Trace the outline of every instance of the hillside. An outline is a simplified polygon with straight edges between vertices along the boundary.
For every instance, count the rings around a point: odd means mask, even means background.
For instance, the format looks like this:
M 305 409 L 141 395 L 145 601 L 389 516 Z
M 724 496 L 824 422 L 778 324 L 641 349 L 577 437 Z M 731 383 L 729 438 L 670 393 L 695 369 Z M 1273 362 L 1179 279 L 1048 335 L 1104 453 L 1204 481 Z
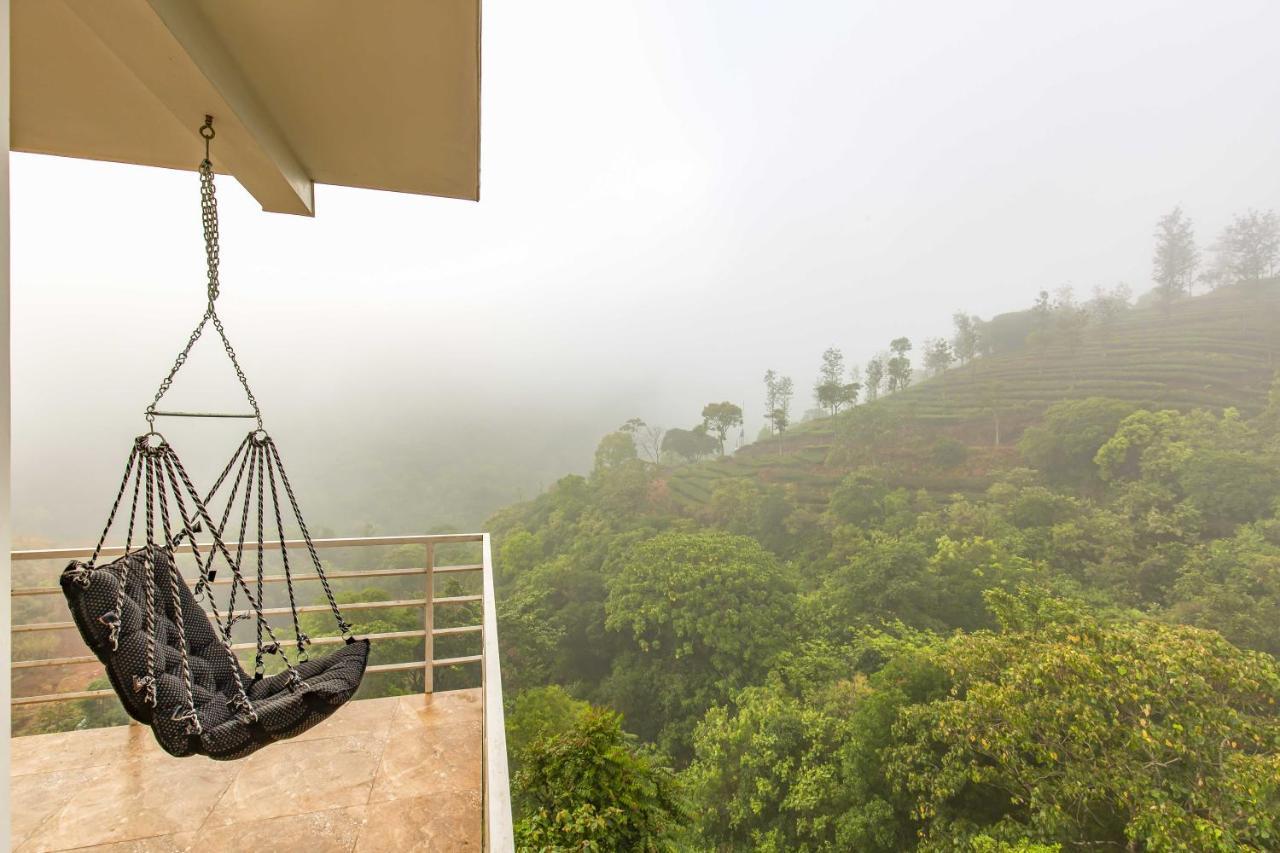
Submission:
M 992 472 L 1020 463 L 1015 446 L 1021 432 L 1058 400 L 1099 396 L 1128 401 L 1151 408 L 1222 410 L 1233 406 L 1248 416 L 1261 410 L 1280 359 L 1280 281 L 1272 280 L 1254 288 L 1228 287 L 1175 303 L 1168 314 L 1155 306 L 1132 308 L 1119 317 L 1109 329 L 1087 328 L 1074 349 L 1059 342 L 983 357 L 838 416 L 798 424 L 781 437 L 742 447 L 733 456 L 672 469 L 666 483 L 674 500 L 693 510 L 706 503 L 718 481 L 742 477 L 791 486 L 800 502 L 822 503 L 827 493 L 850 469 L 873 463 L 894 470 L 899 485 L 948 493 L 979 491 L 989 484 Z M 942 470 L 922 458 L 943 438 L 952 438 L 969 448 L 964 463 Z M 879 421 L 893 422 L 893 441 L 875 441 Z

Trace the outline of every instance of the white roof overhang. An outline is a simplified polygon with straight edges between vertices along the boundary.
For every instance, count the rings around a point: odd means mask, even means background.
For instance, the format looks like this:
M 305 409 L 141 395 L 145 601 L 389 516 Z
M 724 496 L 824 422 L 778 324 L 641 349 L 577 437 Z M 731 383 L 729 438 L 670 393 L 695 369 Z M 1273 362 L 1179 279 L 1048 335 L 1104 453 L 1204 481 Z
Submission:
M 314 182 L 476 200 L 479 192 L 480 0 L 11 0 L 12 150 L 194 170 L 204 153 L 198 130 L 206 114 L 212 115 L 217 135 L 212 157 L 216 171 L 233 175 L 268 211 L 313 215 Z

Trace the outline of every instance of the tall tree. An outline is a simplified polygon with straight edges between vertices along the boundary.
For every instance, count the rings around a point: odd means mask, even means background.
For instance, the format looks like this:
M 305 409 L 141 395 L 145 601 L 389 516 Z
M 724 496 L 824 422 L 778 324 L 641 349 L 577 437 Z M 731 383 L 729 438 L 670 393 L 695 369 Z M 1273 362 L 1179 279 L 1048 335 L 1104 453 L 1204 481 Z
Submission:
M 1170 312 L 1173 302 L 1189 293 L 1199 264 L 1199 253 L 1195 243 L 1194 232 L 1191 220 L 1184 215 L 1180 207 L 1176 207 L 1158 220 L 1154 235 L 1156 243 L 1152 261 L 1152 278 L 1155 283 L 1158 301 L 1166 315 Z
M 865 371 L 865 378 L 866 398 L 868 402 L 873 402 L 878 398 L 884 379 L 886 358 L 880 354 L 868 361 Z
M 1215 248 L 1218 255 L 1215 270 L 1220 279 L 1217 284 L 1230 284 L 1256 281 L 1274 275 L 1280 262 L 1280 217 L 1272 210 L 1262 213 L 1250 209 L 1246 214 L 1236 215 L 1233 221 L 1223 232 Z
M 742 409 L 738 406 L 727 401 L 716 403 L 708 403 L 702 410 L 703 422 L 709 432 L 715 435 L 718 442 L 720 455 L 724 456 L 724 447 L 726 438 L 731 428 L 742 423 L 743 419 Z
M 908 337 L 900 337 L 890 341 L 890 349 L 891 355 L 886 365 L 886 371 L 888 379 L 887 390 L 891 393 L 906 389 L 911 382 L 912 370 L 911 362 L 908 354 L 912 349 L 912 345 Z
M 937 376 L 949 368 L 955 358 L 948 340 L 941 338 L 926 340 L 924 346 L 924 361 L 926 373 L 931 376 Z
M 838 348 L 830 347 L 822 354 L 822 364 L 814 388 L 815 398 L 819 405 L 833 416 L 837 415 L 843 406 L 853 404 L 857 393 L 857 386 L 844 381 L 844 356 Z
M 665 431 L 662 427 L 647 424 L 642 418 L 634 417 L 624 423 L 619 431 L 630 434 L 637 449 L 643 451 L 650 461 L 656 464 L 660 459 L 662 437 Z
M 779 377 L 774 384 L 774 407 L 770 410 L 769 418 L 775 432 L 779 439 L 791 422 L 790 413 L 790 406 L 794 391 L 793 380 L 789 377 Z M 780 454 L 782 447 L 780 440 L 778 447 Z
M 772 433 L 774 424 L 773 413 L 777 409 L 778 396 L 778 376 L 774 370 L 770 369 L 765 372 L 764 380 L 766 391 L 766 400 L 765 407 L 766 417 Z
M 981 321 L 978 317 L 962 312 L 956 312 L 953 316 L 953 322 L 955 331 L 951 341 L 952 349 L 956 358 L 962 366 L 973 362 L 979 354 Z

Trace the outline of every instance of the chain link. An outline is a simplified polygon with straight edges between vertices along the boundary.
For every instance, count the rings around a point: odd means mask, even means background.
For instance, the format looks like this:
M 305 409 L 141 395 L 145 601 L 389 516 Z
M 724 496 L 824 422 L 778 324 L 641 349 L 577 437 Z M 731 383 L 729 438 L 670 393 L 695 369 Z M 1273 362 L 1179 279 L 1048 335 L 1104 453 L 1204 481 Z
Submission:
M 161 384 L 146 412 L 148 422 L 153 428 L 157 405 L 170 388 L 176 375 L 185 363 L 193 347 L 202 335 L 207 324 L 212 323 L 219 336 L 231 364 L 253 410 L 259 430 L 263 427 L 261 411 L 221 320 L 217 315 L 215 304 L 220 292 L 219 270 L 220 258 L 219 229 L 216 194 L 213 169 L 208 154 L 209 143 L 214 137 L 211 117 L 206 116 L 206 124 L 199 130 L 206 143 L 206 155 L 199 166 L 202 228 L 206 254 L 207 276 L 207 309 Z

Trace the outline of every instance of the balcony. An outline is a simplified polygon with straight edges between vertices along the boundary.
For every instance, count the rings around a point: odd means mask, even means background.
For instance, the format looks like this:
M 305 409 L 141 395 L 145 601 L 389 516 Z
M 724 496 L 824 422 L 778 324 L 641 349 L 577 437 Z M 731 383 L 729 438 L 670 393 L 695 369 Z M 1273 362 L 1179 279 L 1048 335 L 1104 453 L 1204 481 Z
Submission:
M 370 663 L 361 694 L 399 692 L 379 698 L 357 698 L 321 724 L 294 739 L 271 745 L 238 762 L 218 762 L 202 757 L 175 759 L 159 749 L 148 727 L 132 724 L 16 736 L 11 739 L 12 849 L 22 851 L 56 851 L 82 848 L 149 851 L 266 849 L 319 851 L 512 850 L 511 819 L 490 543 L 486 534 L 317 539 L 333 582 L 358 629 L 362 613 L 420 614 L 420 627 L 368 633 L 375 648 L 422 649 L 416 659 Z M 66 560 L 88 556 L 91 548 L 13 552 L 14 574 L 30 585 L 14 587 L 15 613 L 14 730 L 63 725 L 85 726 L 123 714 L 112 690 L 88 688 L 103 668 L 81 643 L 70 620 L 22 621 L 22 611 L 67 615 L 58 586 L 30 584 L 51 581 Z M 391 598 L 349 600 L 372 581 L 394 587 Z M 315 635 L 316 646 L 341 642 L 340 638 Z M 303 613 L 327 610 L 325 604 L 300 606 Z M 402 593 L 421 579 L 418 596 Z M 280 585 L 282 575 L 267 575 L 265 582 Z M 422 565 L 399 566 L 417 554 Z M 44 709 L 86 709 L 61 715 Z M 254 642 L 239 642 L 235 649 L 252 650 Z M 279 551 L 279 543 L 267 542 L 264 551 Z M 380 552 L 382 565 L 366 556 Z

